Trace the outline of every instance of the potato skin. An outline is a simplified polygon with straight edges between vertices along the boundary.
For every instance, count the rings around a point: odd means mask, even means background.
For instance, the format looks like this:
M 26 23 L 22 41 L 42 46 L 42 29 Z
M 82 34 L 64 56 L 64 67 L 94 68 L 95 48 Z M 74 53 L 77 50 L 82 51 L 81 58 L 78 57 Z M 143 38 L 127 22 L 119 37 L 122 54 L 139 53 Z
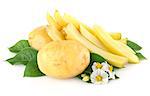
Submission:
M 83 72 L 87 67 L 89 65 L 90 59 L 90 53 L 88 49 L 78 42 L 74 40 L 63 40 L 61 41 L 53 41 L 48 44 L 41 49 L 38 53 L 38 55 L 37 57 L 39 69 L 45 74 L 49 76 L 57 78 L 62 79 L 72 78 Z
M 36 49 L 37 50 L 39 50 L 45 45 L 51 41 L 53 40 L 48 36 L 48 35 L 46 31 L 46 26 L 41 26 L 35 29 L 31 32 L 30 33 L 28 39 L 30 46 Z

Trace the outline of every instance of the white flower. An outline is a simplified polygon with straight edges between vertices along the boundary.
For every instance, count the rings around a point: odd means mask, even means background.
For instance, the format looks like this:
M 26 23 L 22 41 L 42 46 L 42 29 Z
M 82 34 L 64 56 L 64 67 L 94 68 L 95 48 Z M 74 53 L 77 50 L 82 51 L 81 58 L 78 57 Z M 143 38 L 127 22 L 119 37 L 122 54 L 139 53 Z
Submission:
M 98 69 L 100 69 L 104 66 L 98 62 L 94 62 L 92 66 L 92 70 L 94 71 Z
M 115 79 L 115 72 L 113 72 L 113 66 L 111 66 L 106 62 L 102 62 L 104 63 L 100 63 L 103 65 L 102 70 L 105 70 L 103 71 L 107 72 L 109 79 Z
M 114 68 L 111 66 L 106 62 L 102 62 L 101 65 L 103 66 L 102 69 L 102 70 L 106 71 L 107 70 L 111 70 L 110 67 Z
M 92 70 L 94 71 L 98 69 L 101 69 L 105 71 L 105 70 L 109 70 L 110 65 L 106 62 L 98 63 L 100 62 L 94 62 L 92 66 Z
M 97 63 L 99 62 L 94 62 L 92 66 L 92 70 L 94 71 L 98 69 L 100 69 L 104 71 L 108 74 L 109 79 L 115 79 L 115 72 L 113 72 L 113 66 L 110 66 L 107 62 Z
M 92 83 L 97 84 L 103 84 L 108 83 L 108 74 L 104 71 L 100 69 L 96 69 L 98 70 L 93 71 L 90 77 Z
M 113 72 L 113 67 L 109 65 L 110 66 L 104 66 L 102 70 L 105 70 L 103 71 L 107 72 L 109 79 L 113 79 L 114 81 L 115 77 L 115 72 Z

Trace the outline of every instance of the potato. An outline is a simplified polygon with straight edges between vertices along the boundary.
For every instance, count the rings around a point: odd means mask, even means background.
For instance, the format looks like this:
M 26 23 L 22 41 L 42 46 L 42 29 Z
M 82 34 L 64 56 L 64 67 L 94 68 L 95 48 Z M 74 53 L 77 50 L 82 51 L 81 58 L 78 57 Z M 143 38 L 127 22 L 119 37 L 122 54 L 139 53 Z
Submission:
M 118 42 L 111 37 L 108 33 L 102 31 L 100 27 L 97 25 L 95 25 L 94 28 L 95 31 L 94 32 L 95 34 L 98 38 L 104 45 L 109 51 L 115 54 L 126 57 L 130 63 L 139 63 L 139 59 L 138 58 L 129 47 L 124 44 L 123 44 L 119 42 Z
M 71 23 L 78 29 L 79 29 L 79 26 L 81 22 L 77 20 L 77 19 L 66 13 L 65 13 L 63 17 L 64 19 L 68 24 Z
M 45 46 L 38 52 L 38 56 L 37 57 L 39 69 L 45 74 L 49 76 L 55 77 L 56 78 L 63 79 L 72 78 L 83 72 L 89 64 L 90 60 L 90 54 L 89 50 L 77 41 L 73 40 L 63 40 L 61 41 L 55 41 L 51 42 Z
M 41 26 L 35 29 L 31 32 L 30 33 L 28 39 L 30 46 L 36 49 L 37 50 L 39 50 L 44 46 L 51 41 L 53 40 L 48 36 L 48 35 L 46 31 L 46 26 Z
M 88 48 L 91 52 L 96 53 L 102 56 L 111 64 L 116 67 L 123 68 L 121 67 L 125 67 L 124 66 L 127 62 L 127 58 L 113 54 L 103 50 L 93 44 L 79 33 L 79 32 L 73 24 L 68 24 L 68 25 L 65 29 L 64 27 L 64 31 L 65 31 L 68 36 L 69 34 L 69 37 L 73 37 L 71 39 L 79 41 L 79 42 Z
M 65 39 L 64 34 L 57 29 L 54 25 L 48 25 L 50 26 L 46 26 L 46 29 L 48 34 L 52 39 L 54 41 L 64 40 Z
M 65 27 L 67 24 L 66 23 L 70 24 L 68 23 L 72 23 L 79 31 L 80 29 L 80 27 L 81 25 L 92 34 L 93 34 L 93 32 L 94 30 L 85 24 L 81 22 L 72 16 L 66 13 L 65 13 L 63 17 L 63 18 L 59 16 L 61 15 L 58 15 L 57 11 L 55 11 L 55 16 L 56 14 L 57 13 L 57 18 L 59 18 L 55 20 L 60 21 L 58 22 L 62 24 L 60 25 L 66 25 L 62 27 Z M 115 40 L 120 40 L 121 38 L 121 33 L 119 32 L 114 33 L 110 32 L 109 31 L 109 35 Z
M 80 27 L 80 33 L 87 39 L 95 45 L 100 48 L 104 50 L 108 51 L 102 43 L 92 34 L 85 28 L 87 27 L 82 26 L 81 24 Z M 121 37 L 121 33 L 117 32 L 119 33 L 115 32 L 117 33 L 109 33 L 111 32 L 107 33 L 115 40 L 116 40 L 117 44 L 118 43 L 123 47 L 127 49 L 129 50 L 127 51 L 129 51 L 134 54 L 136 53 L 130 48 L 131 47 L 126 46 L 127 38 L 124 38 L 120 39 Z
M 59 30 L 61 30 L 61 27 L 55 20 L 48 12 L 47 15 L 47 20 L 49 24 L 49 25 L 53 25 L 54 26 Z
M 98 47 L 104 50 L 107 50 L 99 40 L 84 27 L 85 26 L 80 25 L 80 31 L 81 35 L 85 37 L 87 39 L 92 43 Z
M 56 11 L 55 9 L 54 17 L 56 22 L 62 27 L 66 26 L 67 24 L 67 23 L 63 18 L 57 9 Z

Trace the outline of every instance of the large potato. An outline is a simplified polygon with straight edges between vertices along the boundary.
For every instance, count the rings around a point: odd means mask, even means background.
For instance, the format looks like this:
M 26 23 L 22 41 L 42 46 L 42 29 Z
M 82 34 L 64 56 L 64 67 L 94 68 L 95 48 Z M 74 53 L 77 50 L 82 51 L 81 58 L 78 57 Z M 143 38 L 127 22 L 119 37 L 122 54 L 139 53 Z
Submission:
M 39 50 L 45 45 L 51 41 L 53 40 L 48 36 L 48 35 L 46 31 L 46 26 L 43 26 L 39 27 L 33 30 L 29 35 L 28 41 L 29 41 L 30 46 L 38 50 Z
M 90 53 L 88 49 L 78 42 L 73 40 L 64 40 L 60 41 L 55 41 L 51 42 L 45 46 L 38 52 L 38 56 L 37 57 L 39 69 L 45 74 L 49 76 L 51 76 L 57 78 L 63 79 L 70 78 L 74 77 L 83 72 L 89 64 L 90 60 Z

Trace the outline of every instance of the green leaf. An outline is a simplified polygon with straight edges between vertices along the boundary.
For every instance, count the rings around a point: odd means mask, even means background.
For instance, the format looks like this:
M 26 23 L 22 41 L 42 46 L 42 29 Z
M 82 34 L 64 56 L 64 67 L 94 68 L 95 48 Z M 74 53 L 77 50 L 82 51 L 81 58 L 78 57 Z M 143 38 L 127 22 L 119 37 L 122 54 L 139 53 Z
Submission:
M 89 66 L 85 69 L 84 73 L 89 74 L 93 73 L 92 72 L 92 66 L 94 62 L 98 62 L 101 63 L 105 61 L 106 61 L 103 57 L 95 53 L 90 53 L 90 62 Z
M 145 57 L 140 53 L 139 52 L 137 53 L 136 54 L 140 60 L 143 60 L 147 58 Z
M 92 62 L 97 62 L 101 63 L 105 61 L 106 61 L 103 57 L 95 53 L 91 53 L 90 55 L 90 59 L 91 61 L 90 62 L 94 63 Z
M 142 49 L 142 47 L 137 44 L 136 43 L 129 40 L 127 41 L 127 45 L 135 51 L 138 51 Z
M 46 75 L 42 73 L 39 69 L 37 64 L 37 60 L 34 58 L 31 60 L 30 60 L 26 66 L 24 73 L 24 77 L 36 77 L 43 76 Z
M 20 52 L 22 50 L 27 47 L 31 47 L 30 46 L 28 42 L 28 40 L 21 40 L 16 43 L 16 44 L 9 48 L 10 51 L 16 53 Z
M 19 53 L 18 52 L 16 56 L 7 60 L 5 61 L 7 61 L 13 65 L 16 64 L 25 64 L 26 65 L 31 59 L 32 61 L 32 59 L 37 57 L 37 51 L 34 49 L 30 47 L 26 47 L 28 48 L 25 48 L 21 51 Z
M 21 40 L 18 42 L 13 46 L 8 49 L 12 52 L 18 53 L 16 54 L 17 55 L 12 58 L 5 60 L 7 61 L 13 65 L 16 64 L 22 64 L 26 65 L 26 67 L 24 73 L 24 77 L 32 77 L 43 76 L 44 74 L 39 70 L 37 62 L 37 55 L 38 51 L 30 47 L 28 41 L 26 40 Z
M 82 80 L 81 74 L 80 74 L 76 76 L 78 79 Z
M 138 51 L 142 49 L 142 47 L 135 43 L 129 40 L 127 41 L 127 45 L 131 48 L 136 52 L 136 56 L 141 60 L 147 59 L 145 58 L 147 57 L 145 57 L 140 53 L 136 51 Z

